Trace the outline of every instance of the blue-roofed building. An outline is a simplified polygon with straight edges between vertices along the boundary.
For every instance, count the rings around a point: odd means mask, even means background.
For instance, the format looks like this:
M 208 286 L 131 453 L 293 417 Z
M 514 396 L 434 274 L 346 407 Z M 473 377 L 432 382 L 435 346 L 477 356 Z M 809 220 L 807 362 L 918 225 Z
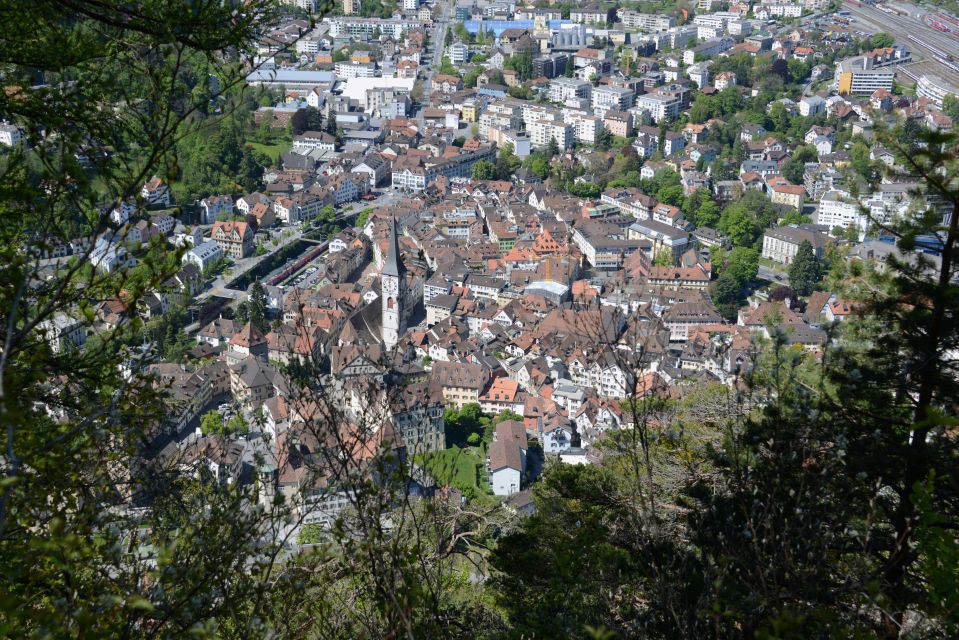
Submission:
M 463 24 L 469 33 L 474 34 L 478 33 L 481 27 L 485 33 L 492 31 L 497 38 L 507 29 L 529 29 L 531 32 L 534 28 L 534 20 L 466 20 Z M 550 20 L 548 23 L 550 29 L 555 30 L 559 29 L 564 25 L 573 24 L 570 20 Z
M 477 89 L 477 94 L 483 96 L 488 96 L 494 98 L 504 98 L 507 94 L 507 87 L 500 85 L 487 84 Z

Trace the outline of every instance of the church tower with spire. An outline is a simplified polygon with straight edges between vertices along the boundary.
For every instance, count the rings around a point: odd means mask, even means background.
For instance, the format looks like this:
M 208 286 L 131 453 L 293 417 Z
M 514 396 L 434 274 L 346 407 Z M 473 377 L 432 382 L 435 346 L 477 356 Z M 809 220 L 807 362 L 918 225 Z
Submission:
M 406 298 L 405 288 L 406 284 L 405 271 L 400 257 L 395 225 L 395 221 L 391 221 L 389 237 L 388 250 L 381 273 L 382 337 L 384 345 L 387 349 L 393 349 L 397 344 L 400 337 L 405 331 L 405 315 L 403 306 Z

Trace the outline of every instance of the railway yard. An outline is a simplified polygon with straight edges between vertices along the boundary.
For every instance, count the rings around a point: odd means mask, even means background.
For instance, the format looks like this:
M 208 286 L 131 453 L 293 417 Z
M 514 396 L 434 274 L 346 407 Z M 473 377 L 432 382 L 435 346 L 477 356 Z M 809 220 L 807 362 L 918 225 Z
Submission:
M 851 0 L 844 3 L 843 9 L 849 12 L 853 20 L 850 26 L 868 33 L 885 32 L 894 36 L 898 42 L 910 50 L 913 61 L 897 66 L 897 79 L 904 84 L 911 84 L 924 74 L 936 75 L 959 87 L 959 18 L 944 12 L 939 12 L 905 3 L 888 2 L 881 5 L 872 5 Z

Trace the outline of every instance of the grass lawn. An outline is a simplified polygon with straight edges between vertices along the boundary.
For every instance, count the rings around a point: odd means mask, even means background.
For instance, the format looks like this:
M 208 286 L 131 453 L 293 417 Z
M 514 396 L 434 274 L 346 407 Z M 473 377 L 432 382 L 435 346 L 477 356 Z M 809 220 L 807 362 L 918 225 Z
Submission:
M 489 492 L 485 471 L 485 455 L 483 447 L 468 447 L 462 449 L 455 445 L 451 448 L 418 456 L 418 460 L 435 478 L 440 485 L 451 485 L 467 495 L 480 495 Z
M 260 152 L 272 158 L 274 162 L 278 162 L 281 155 L 292 148 L 292 141 L 283 140 L 270 145 L 249 141 L 245 143 L 250 146 L 256 151 Z

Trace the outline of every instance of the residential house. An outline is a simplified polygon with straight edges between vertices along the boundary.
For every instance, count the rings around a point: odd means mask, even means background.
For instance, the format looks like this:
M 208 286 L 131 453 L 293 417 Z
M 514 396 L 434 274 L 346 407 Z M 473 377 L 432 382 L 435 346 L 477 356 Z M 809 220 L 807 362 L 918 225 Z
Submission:
M 253 250 L 253 232 L 248 223 L 240 221 L 216 221 L 211 230 L 211 239 L 219 245 L 224 254 L 236 260 L 249 256 Z
M 496 426 L 488 452 L 487 467 L 489 483 L 494 495 L 507 496 L 519 492 L 522 487 L 523 476 L 526 472 L 528 442 L 525 429 L 522 422 L 509 420 L 502 422 Z
M 192 264 L 202 271 L 204 271 L 218 259 L 224 255 L 221 244 L 214 240 L 209 240 L 193 247 L 187 250 L 183 255 L 181 259 L 183 264 Z
M 223 195 L 219 196 L 212 196 L 202 199 L 199 204 L 200 220 L 200 224 L 211 224 L 222 216 L 227 217 L 232 216 L 234 209 L 234 205 L 233 198 L 229 195 Z

